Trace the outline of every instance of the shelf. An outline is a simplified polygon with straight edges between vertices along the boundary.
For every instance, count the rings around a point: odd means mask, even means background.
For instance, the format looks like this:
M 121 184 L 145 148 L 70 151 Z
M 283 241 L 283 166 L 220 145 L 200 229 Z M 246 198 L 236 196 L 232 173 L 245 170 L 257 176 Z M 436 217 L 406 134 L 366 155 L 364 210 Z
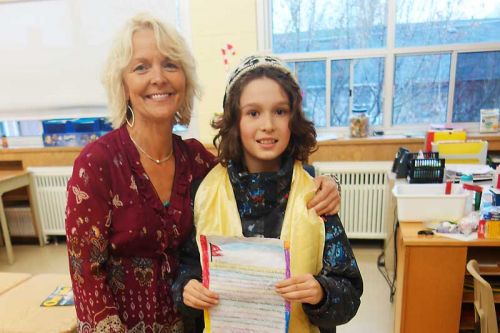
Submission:
M 473 291 L 464 291 L 463 294 L 462 299 L 462 303 L 473 303 L 474 295 Z M 500 293 L 494 293 L 494 301 L 496 304 L 500 304 Z
M 460 331 L 474 331 L 475 327 L 475 319 L 473 306 L 470 305 L 472 304 L 464 304 L 462 307 L 460 321 Z
M 487 264 L 487 265 L 479 263 L 479 272 L 481 276 L 500 276 L 500 263 L 492 264 Z M 470 276 L 470 274 L 467 270 L 465 274 Z

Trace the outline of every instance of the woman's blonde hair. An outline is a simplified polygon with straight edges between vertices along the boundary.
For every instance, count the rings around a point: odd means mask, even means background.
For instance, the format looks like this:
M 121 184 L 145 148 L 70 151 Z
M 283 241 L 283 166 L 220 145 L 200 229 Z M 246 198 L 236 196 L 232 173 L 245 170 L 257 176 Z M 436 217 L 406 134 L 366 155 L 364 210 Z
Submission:
M 149 14 L 141 13 L 128 20 L 121 30 L 118 32 L 112 45 L 104 68 L 102 80 L 107 93 L 111 122 L 114 128 L 118 128 L 125 123 L 127 115 L 127 101 L 123 79 L 123 72 L 130 62 L 133 52 L 133 48 L 132 39 L 135 32 L 144 29 L 151 29 L 154 34 L 158 48 L 164 55 L 181 66 L 186 78 L 186 91 L 184 103 L 180 108 L 176 117 L 176 123 L 183 125 L 188 125 L 190 121 L 195 96 L 200 97 L 200 89 L 198 84 L 194 59 L 184 39 L 173 26 L 158 19 Z

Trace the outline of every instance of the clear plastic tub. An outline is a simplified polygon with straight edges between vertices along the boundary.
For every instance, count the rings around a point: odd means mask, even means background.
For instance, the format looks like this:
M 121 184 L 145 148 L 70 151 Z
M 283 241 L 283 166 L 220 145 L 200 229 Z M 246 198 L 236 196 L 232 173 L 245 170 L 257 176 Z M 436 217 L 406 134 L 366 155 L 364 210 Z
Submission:
M 445 195 L 445 188 L 446 184 L 396 184 L 392 191 L 397 200 L 397 212 L 399 221 L 441 221 L 445 220 L 452 221 L 456 221 L 460 219 L 464 216 L 466 203 L 468 194 L 463 189 L 461 184 L 452 184 L 451 194 Z

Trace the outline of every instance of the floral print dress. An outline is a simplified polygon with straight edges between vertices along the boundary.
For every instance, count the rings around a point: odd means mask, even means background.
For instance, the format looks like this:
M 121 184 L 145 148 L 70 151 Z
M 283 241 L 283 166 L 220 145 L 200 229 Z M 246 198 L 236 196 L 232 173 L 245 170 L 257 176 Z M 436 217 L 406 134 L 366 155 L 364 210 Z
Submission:
M 85 147 L 75 162 L 72 176 L 68 183 L 68 199 L 66 211 L 66 228 L 70 271 L 75 298 L 75 304 L 79 325 L 79 332 L 183 332 L 183 323 L 174 306 L 171 294 L 171 286 L 178 269 L 178 248 L 190 234 L 193 227 L 190 189 L 192 181 L 203 178 L 215 164 L 214 157 L 196 140 L 183 140 L 174 134 L 175 174 L 169 207 L 164 207 L 140 162 L 139 154 L 133 144 L 125 127 L 121 127 Z

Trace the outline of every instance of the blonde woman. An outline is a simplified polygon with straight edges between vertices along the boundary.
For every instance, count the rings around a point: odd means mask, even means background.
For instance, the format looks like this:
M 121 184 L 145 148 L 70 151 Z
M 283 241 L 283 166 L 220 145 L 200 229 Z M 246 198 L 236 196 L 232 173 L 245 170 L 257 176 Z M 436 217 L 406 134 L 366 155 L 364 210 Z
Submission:
M 184 332 L 184 326 L 174 306 L 171 294 L 171 284 L 178 271 L 178 248 L 188 238 L 193 228 L 190 188 L 192 183 L 203 178 L 215 164 L 215 158 L 196 139 L 183 140 L 172 132 L 174 124 L 189 125 L 194 97 L 199 95 L 194 60 L 184 40 L 174 28 L 146 14 L 140 14 L 130 19 L 119 33 L 111 49 L 104 74 L 104 83 L 107 91 L 112 122 L 115 130 L 86 146 L 75 161 L 73 174 L 68 184 L 68 200 L 66 212 L 66 227 L 70 268 L 80 332 Z M 323 188 L 310 203 L 321 214 L 325 211 L 335 211 L 340 199 L 333 181 L 317 181 Z

